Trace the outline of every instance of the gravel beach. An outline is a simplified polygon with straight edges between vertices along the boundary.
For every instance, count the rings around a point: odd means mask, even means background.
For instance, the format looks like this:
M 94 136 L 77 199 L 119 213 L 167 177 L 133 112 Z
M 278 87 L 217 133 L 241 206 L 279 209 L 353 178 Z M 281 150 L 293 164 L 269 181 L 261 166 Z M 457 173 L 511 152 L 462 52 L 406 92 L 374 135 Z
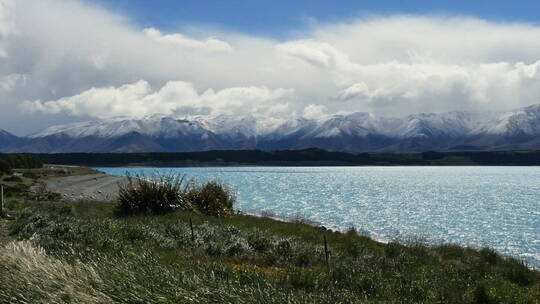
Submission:
M 127 182 L 127 178 L 103 174 L 90 174 L 92 175 L 72 176 L 51 179 L 46 182 L 47 190 L 61 194 L 65 199 L 72 200 L 82 200 L 105 201 L 109 201 L 115 198 L 118 193 L 119 184 Z

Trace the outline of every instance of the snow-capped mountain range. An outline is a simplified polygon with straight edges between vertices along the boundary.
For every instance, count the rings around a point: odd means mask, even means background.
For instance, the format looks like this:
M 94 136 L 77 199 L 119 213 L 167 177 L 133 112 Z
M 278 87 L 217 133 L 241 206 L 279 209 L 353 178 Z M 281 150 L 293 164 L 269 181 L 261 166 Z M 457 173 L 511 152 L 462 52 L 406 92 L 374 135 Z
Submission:
M 398 118 L 379 117 L 365 112 L 333 116 L 318 120 L 302 118 L 293 118 L 286 120 L 262 121 L 250 116 L 244 117 L 219 116 L 215 117 L 193 116 L 178 118 L 156 115 L 138 119 L 118 118 L 50 127 L 43 131 L 21 139 L 0 129 L 0 152 L 30 152 L 49 153 L 72 152 L 172 152 L 218 150 L 240 150 L 251 149 L 272 150 L 318 148 L 334 151 L 356 152 L 375 151 L 401 152 L 475 150 L 497 150 L 540 149 L 540 104 L 527 107 L 502 113 L 488 113 L 453 112 L 438 114 L 419 114 Z

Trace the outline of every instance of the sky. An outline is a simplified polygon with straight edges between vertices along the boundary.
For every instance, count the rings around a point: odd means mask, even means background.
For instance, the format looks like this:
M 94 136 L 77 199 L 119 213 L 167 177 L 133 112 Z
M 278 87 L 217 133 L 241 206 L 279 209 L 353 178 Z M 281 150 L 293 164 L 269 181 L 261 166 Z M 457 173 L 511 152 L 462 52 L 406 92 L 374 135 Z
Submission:
M 474 16 L 490 20 L 505 21 L 517 21 L 540 22 L 540 1 L 532 0 L 513 1 L 495 0 L 450 0 L 339 0 L 335 1 L 319 0 L 217 0 L 210 1 L 192 0 L 175 1 L 171 0 L 98 0 L 99 4 L 110 10 L 126 15 L 135 20 L 139 25 L 156 27 L 166 30 L 174 30 L 180 27 L 193 24 L 212 26 L 229 30 L 257 35 L 264 35 L 279 38 L 287 37 L 289 33 L 299 29 L 306 29 L 311 19 L 321 22 L 340 22 L 344 20 L 372 14 L 380 15 L 407 14 L 417 15 L 436 14 L 462 16 Z
M 473 111 L 505 111 L 540 103 L 540 1 L 430 1 L 426 0 L 392 1 L 331 1 L 303 0 L 245 1 L 84 0 L 0 0 L 0 128 L 18 135 L 27 135 L 53 125 L 123 116 L 136 118 L 157 114 L 181 117 L 191 115 L 218 115 L 251 116 L 271 124 L 278 124 L 292 118 L 325 119 L 332 115 L 366 111 L 381 116 L 401 116 L 424 112 Z

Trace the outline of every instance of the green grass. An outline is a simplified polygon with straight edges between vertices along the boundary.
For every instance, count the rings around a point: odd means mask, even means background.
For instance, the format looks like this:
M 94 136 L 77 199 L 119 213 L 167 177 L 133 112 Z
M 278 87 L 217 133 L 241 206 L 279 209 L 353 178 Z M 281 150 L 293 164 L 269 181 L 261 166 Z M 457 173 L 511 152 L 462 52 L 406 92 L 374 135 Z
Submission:
M 38 179 L 43 180 L 59 177 L 72 176 L 86 175 L 91 174 L 96 174 L 100 173 L 100 172 L 90 168 L 84 167 L 71 166 L 53 165 L 44 165 L 43 168 L 27 169 L 14 169 L 15 172 L 23 174 L 23 176 L 36 180 Z
M 8 200 L 9 213 L 16 218 L 9 225 L 11 236 L 19 240 L 0 248 L 0 302 L 19 303 L 230 303 L 540 303 L 540 274 L 517 260 L 504 257 L 489 249 L 476 250 L 455 245 L 429 246 L 416 239 L 403 240 L 399 243 L 382 244 L 355 233 L 338 233 L 301 222 L 288 223 L 245 215 L 230 215 L 218 218 L 191 212 L 176 212 L 161 216 L 114 217 L 112 204 L 94 203 L 29 203 L 13 198 Z M 323 236 L 328 240 L 330 260 L 326 263 Z M 193 223 L 193 239 L 189 220 Z

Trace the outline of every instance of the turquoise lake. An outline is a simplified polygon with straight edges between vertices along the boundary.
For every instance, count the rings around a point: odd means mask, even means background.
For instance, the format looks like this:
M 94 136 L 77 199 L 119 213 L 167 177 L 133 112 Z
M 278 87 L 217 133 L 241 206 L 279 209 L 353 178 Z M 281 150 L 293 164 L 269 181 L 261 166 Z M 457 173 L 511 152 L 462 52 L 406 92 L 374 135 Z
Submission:
M 225 167 L 221 168 L 97 168 L 103 172 L 115 175 L 124 175 L 128 173 L 143 173 L 149 176 L 155 173 L 166 173 L 183 174 L 197 181 L 217 180 L 224 183 L 234 190 L 238 199 L 235 208 L 242 211 L 257 214 L 270 214 L 287 219 L 299 217 L 314 221 L 329 228 L 344 229 L 354 227 L 362 233 L 382 241 L 388 241 L 410 237 L 421 237 L 432 243 L 455 243 L 477 248 L 487 246 L 495 249 L 502 253 L 523 259 L 536 268 L 540 268 L 540 167 Z

